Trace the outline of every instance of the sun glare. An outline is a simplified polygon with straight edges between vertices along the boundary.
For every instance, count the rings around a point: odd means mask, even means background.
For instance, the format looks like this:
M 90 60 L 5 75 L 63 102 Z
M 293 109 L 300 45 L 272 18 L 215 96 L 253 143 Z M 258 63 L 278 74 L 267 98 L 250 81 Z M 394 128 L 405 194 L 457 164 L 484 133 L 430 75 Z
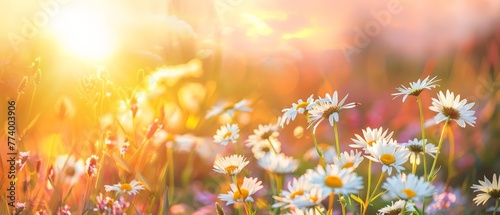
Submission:
M 52 30 L 63 49 L 70 53 L 86 59 L 95 60 L 102 60 L 109 56 L 114 51 L 114 42 L 112 34 L 105 26 L 105 21 L 101 15 L 90 8 L 82 7 L 75 7 L 71 8 L 66 8 L 56 17 L 51 26 L 51 30 Z

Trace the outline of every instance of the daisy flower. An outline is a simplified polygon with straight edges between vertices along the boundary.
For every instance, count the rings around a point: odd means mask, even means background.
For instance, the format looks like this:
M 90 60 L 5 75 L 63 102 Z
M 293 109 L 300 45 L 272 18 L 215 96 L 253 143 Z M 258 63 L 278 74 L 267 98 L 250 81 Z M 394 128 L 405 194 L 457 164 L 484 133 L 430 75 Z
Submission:
M 309 110 L 311 110 L 314 105 L 316 105 L 315 101 L 314 103 L 313 95 L 311 95 L 305 102 L 301 99 L 299 99 L 297 103 L 293 103 L 291 108 L 286 108 L 281 111 L 284 112 L 284 113 L 280 122 L 280 126 L 283 127 L 286 122 L 287 126 L 291 120 L 295 120 L 297 114 L 302 114 L 306 113 L 306 115 Z
M 278 202 L 272 205 L 273 208 L 286 208 L 295 207 L 297 206 L 293 203 L 296 201 L 300 201 L 299 197 L 303 196 L 314 186 L 309 181 L 306 176 L 303 175 L 297 179 L 298 178 L 293 178 L 293 180 L 289 182 L 288 182 L 286 191 L 285 188 L 282 192 L 281 196 L 274 196 L 274 197 Z
M 173 147 L 176 152 L 190 152 L 196 146 L 197 138 L 196 136 L 189 134 L 184 134 L 182 135 L 170 133 L 168 132 L 164 129 L 159 129 L 154 136 L 153 141 L 156 147 L 162 144 L 166 144 L 167 147 Z
M 214 135 L 214 142 L 219 144 L 225 146 L 230 142 L 235 143 L 237 139 L 239 136 L 239 129 L 237 124 L 225 124 L 227 125 L 222 125 L 220 129 L 217 130 L 216 135 Z
M 262 141 L 268 141 L 277 140 L 279 134 L 278 130 L 280 125 L 271 123 L 267 125 L 264 125 L 260 124 L 257 129 L 254 129 L 254 134 L 250 135 L 246 141 L 246 145 L 247 147 L 251 147 L 256 144 L 257 144 Z M 279 123 L 280 119 L 278 119 Z
M 474 184 L 470 187 L 475 190 L 473 191 L 476 192 L 483 192 L 479 194 L 472 200 L 474 201 L 476 205 L 483 204 L 483 205 L 491 198 L 495 199 L 496 200 L 500 199 L 500 174 L 497 180 L 497 178 L 496 174 L 493 174 L 493 178 L 492 182 L 484 176 L 484 181 L 479 180 L 479 184 Z
M 376 162 L 382 163 L 382 170 L 383 172 L 387 171 L 390 176 L 392 173 L 393 167 L 399 173 L 400 171 L 406 169 L 402 165 L 407 162 L 409 157 L 410 151 L 404 147 L 399 147 L 396 141 L 392 140 L 388 142 L 385 140 L 378 140 L 376 143 L 366 149 L 370 155 L 365 157 L 369 159 Z
M 362 153 L 357 151 L 357 149 L 355 153 L 352 149 L 349 154 L 347 151 L 345 151 L 339 155 L 341 156 L 339 157 L 334 157 L 334 162 L 332 163 L 342 169 L 349 169 L 353 172 L 359 165 L 363 160 Z
M 249 178 L 245 177 L 241 186 L 242 187 L 236 187 L 238 186 L 234 184 L 230 184 L 230 186 L 231 190 L 226 194 L 221 194 L 217 197 L 220 199 L 227 202 L 226 205 L 235 204 L 233 203 L 242 202 L 253 202 L 254 200 L 251 196 L 261 189 L 263 188 L 262 183 L 260 180 L 259 182 L 257 178 Z
M 192 150 L 197 146 L 199 141 L 197 136 L 190 134 L 184 134 L 180 135 L 177 135 L 176 139 L 175 137 L 174 151 L 179 152 L 183 152 L 188 153 Z M 167 142 L 167 147 L 169 147 L 170 142 Z
M 111 186 L 112 185 L 106 185 L 104 186 L 106 191 L 108 192 L 112 191 L 116 191 L 118 195 L 119 194 L 124 194 L 135 195 L 140 192 L 138 191 L 140 190 L 144 190 L 144 187 L 139 182 L 134 179 L 129 183 L 122 183 L 124 184 L 119 183 Z
M 324 143 L 320 143 L 319 145 L 318 143 L 318 148 L 324 156 L 324 160 L 326 164 L 333 164 L 334 162 L 334 158 L 337 157 L 337 153 L 335 147 L 331 145 Z M 313 147 L 306 151 L 306 152 L 303 157 L 307 160 L 316 160 L 320 159 L 320 158 L 315 147 Z
M 388 129 L 384 131 L 382 127 L 373 129 L 369 127 L 366 127 L 368 128 L 362 130 L 363 136 L 362 138 L 359 134 L 354 134 L 357 139 L 351 138 L 351 140 L 356 144 L 350 144 L 349 146 L 353 148 L 362 148 L 367 152 L 366 150 L 368 146 L 372 146 L 376 141 L 380 140 L 384 140 L 388 141 L 392 138 L 393 132 L 388 133 L 387 135 Z
M 235 155 L 237 154 L 226 157 L 221 157 L 215 161 L 214 166 L 213 164 L 214 171 L 220 173 L 230 175 L 235 175 L 239 174 L 244 167 L 249 163 L 243 155 Z
M 468 124 L 471 126 L 474 126 L 476 118 L 474 115 L 475 111 L 469 109 L 474 106 L 474 102 L 467 104 L 467 99 L 460 100 L 460 96 L 458 93 L 455 98 L 454 93 L 450 93 L 448 89 L 445 96 L 441 90 L 438 94 L 438 99 L 432 98 L 432 105 L 429 109 L 433 111 L 438 113 L 434 118 L 436 124 L 440 122 L 448 119 L 456 121 L 459 126 L 463 128 Z
M 407 175 L 403 173 L 398 175 L 388 178 L 381 188 L 386 189 L 391 193 L 397 196 L 402 199 L 407 200 L 420 200 L 421 198 L 428 197 L 432 196 L 435 191 L 435 187 L 430 183 L 425 181 L 423 177 L 419 177 L 415 175 L 411 174 Z
M 403 95 L 403 103 L 409 95 L 418 96 L 425 89 L 431 90 L 429 89 L 434 88 L 439 85 L 434 84 L 437 82 L 441 80 L 436 80 L 437 76 L 433 77 L 434 78 L 429 79 L 430 76 L 427 76 L 426 78 L 421 81 L 419 78 L 417 82 L 409 82 L 410 86 L 408 88 L 402 85 L 400 86 L 402 87 L 395 88 L 400 92 L 391 94 L 395 98 L 399 96 Z
M 235 111 L 249 112 L 253 110 L 247 105 L 251 104 L 249 100 L 242 100 L 239 102 L 234 104 L 230 103 L 226 103 L 225 105 L 218 105 L 214 107 L 210 110 L 207 113 L 205 118 L 207 119 L 213 116 L 218 115 L 225 113 L 231 116 L 232 117 Z
M 286 197 L 279 197 L 275 196 L 274 198 L 280 202 L 275 204 L 272 206 L 274 207 L 293 208 L 297 208 L 301 210 L 307 210 L 310 208 L 321 205 L 321 202 L 329 196 L 323 194 L 325 193 L 321 188 L 313 186 L 310 189 L 306 190 L 305 189 L 301 195 L 296 195 L 292 200 L 292 201 L 287 200 Z
M 59 156 L 56 158 L 55 167 L 55 172 L 59 179 L 60 179 L 64 182 L 62 183 L 67 183 L 71 185 L 75 184 L 79 180 L 81 175 L 85 172 L 85 168 L 84 164 L 82 160 L 76 160 L 74 156 L 62 155 L 63 156 Z
M 345 100 L 347 99 L 348 95 L 346 95 L 339 103 L 337 91 L 336 90 L 331 98 L 328 92 L 324 98 L 320 98 L 317 104 L 309 112 L 308 110 L 309 116 L 309 127 L 314 125 L 313 130 L 314 132 L 317 127 L 324 119 L 327 119 L 332 127 L 334 123 L 339 121 L 339 116 L 338 112 L 344 109 L 348 109 L 353 108 L 357 105 L 354 103 L 349 103 L 344 105 Z
M 252 146 L 251 150 L 254 155 L 255 158 L 258 159 L 262 158 L 264 156 L 269 154 L 273 154 L 280 153 L 281 151 L 281 143 L 279 140 L 275 139 L 276 140 L 262 141 L 261 141 L 256 144 Z
M 406 147 L 411 153 L 410 158 L 410 163 L 413 164 L 419 165 L 420 163 L 420 155 L 423 154 L 423 145 L 424 141 L 426 142 L 425 147 L 425 153 L 426 153 L 431 156 L 434 157 L 437 152 L 438 148 L 433 144 L 431 143 L 427 143 L 427 138 L 423 141 L 416 138 L 413 140 L 409 140 L 408 143 L 403 143 L 402 145 Z
M 405 210 L 405 212 L 411 212 L 415 211 L 414 207 L 415 205 L 414 204 L 410 202 L 406 202 L 405 200 L 399 200 L 395 202 L 391 202 L 391 205 L 388 205 L 383 208 L 382 208 L 377 211 L 381 214 L 379 215 L 405 215 L 401 212 L 403 212 L 403 206 Z
M 309 176 L 312 183 L 317 185 L 323 189 L 323 195 L 328 195 L 331 193 L 346 195 L 359 192 L 357 191 L 363 188 L 362 176 L 361 177 L 347 169 L 342 169 L 335 165 L 326 165 L 325 170 L 322 166 L 318 166 L 314 172 L 314 170 L 310 170 Z
M 297 168 L 299 164 L 298 160 L 295 159 L 282 153 L 278 154 L 269 153 L 259 159 L 258 160 L 258 164 L 264 169 L 270 172 L 281 174 L 293 173 Z

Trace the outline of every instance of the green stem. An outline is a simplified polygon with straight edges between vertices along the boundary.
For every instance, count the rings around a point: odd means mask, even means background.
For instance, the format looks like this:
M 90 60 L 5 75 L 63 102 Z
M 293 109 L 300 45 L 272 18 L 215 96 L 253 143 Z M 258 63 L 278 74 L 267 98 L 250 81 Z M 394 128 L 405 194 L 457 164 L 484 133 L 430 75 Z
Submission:
M 319 149 L 316 137 L 314 128 L 312 126 L 311 130 L 313 141 L 314 142 L 314 146 L 320 158 L 320 162 L 323 167 L 326 166 L 326 163 L 324 159 L 324 156 L 320 149 Z M 306 119 L 309 123 L 309 115 L 307 114 L 305 114 Z
M 414 174 L 415 176 L 416 170 L 416 161 L 418 154 L 416 153 L 411 152 L 415 155 L 415 160 L 413 160 L 412 167 L 412 174 Z M 424 156 L 425 158 L 425 153 Z
M 422 200 L 422 214 L 425 215 L 425 209 L 426 203 L 425 205 L 426 199 L 426 197 L 423 197 Z M 425 178 L 424 179 L 425 181 Z
M 238 155 L 241 155 L 238 149 L 238 147 L 236 143 L 237 142 L 232 142 L 234 146 L 235 153 Z
M 428 178 L 427 177 L 427 171 L 426 152 L 426 143 L 425 128 L 424 123 L 425 125 L 425 120 L 424 118 L 422 104 L 421 100 L 419 96 L 417 96 L 417 101 L 419 108 L 420 118 L 420 122 L 422 135 L 422 139 L 423 145 L 422 143 L 423 151 L 423 157 L 424 175 L 424 179 Z
M 271 146 L 272 149 L 275 154 L 279 154 L 278 153 L 275 147 L 274 146 L 274 145 L 270 139 L 271 138 L 267 138 L 268 141 Z
M 183 171 L 182 175 L 183 187 L 186 188 L 189 184 L 191 177 L 192 171 L 193 173 L 194 159 L 194 150 L 191 150 L 189 153 L 186 167 Z
M 320 215 L 324 215 L 323 214 L 320 210 L 318 206 L 314 206 L 314 210 L 315 208 L 314 213 L 315 215 L 316 213 L 317 211 Z
M 174 166 L 173 151 L 172 147 L 167 146 L 167 156 L 169 167 L 168 166 L 169 174 L 169 183 L 168 196 L 168 200 L 171 205 L 173 203 L 174 189 L 175 184 L 174 183 Z
M 337 156 L 340 157 L 341 153 L 340 148 L 339 137 L 338 133 L 337 124 L 335 121 L 333 126 L 334 130 L 335 140 L 336 146 Z
M 277 174 L 275 174 L 276 179 L 277 191 L 277 195 L 281 196 L 282 195 L 283 183 L 283 175 Z
M 404 215 L 405 214 L 407 201 L 405 201 L 405 203 L 402 209 L 401 214 Z
M 238 184 L 237 181 L 236 175 L 232 175 L 231 180 L 232 178 L 232 181 L 236 186 L 239 193 L 242 194 L 242 193 Z M 239 207 L 238 210 L 238 214 L 241 215 L 242 213 L 241 207 Z M 242 200 L 244 201 L 243 198 Z M 246 210 L 246 207 L 245 208 Z
M 346 215 L 346 208 L 345 210 L 346 205 L 344 204 L 343 203 L 341 208 L 342 212 L 342 215 Z
M 335 197 L 333 192 L 331 192 L 329 198 L 328 207 L 328 211 L 332 211 L 333 213 L 333 209 L 334 197 Z
M 84 203 L 82 211 L 82 215 L 83 214 L 87 211 L 88 201 L 90 198 L 90 192 L 91 188 L 92 176 L 89 176 L 87 179 L 86 187 L 85 192 Z
M 319 148 L 315 134 L 315 133 L 312 129 L 311 132 L 312 130 L 312 135 L 315 148 L 320 158 L 320 162 L 323 167 L 326 166 L 326 163 L 324 159 L 324 155 L 323 154 Z
M 442 144 L 444 137 L 445 131 L 450 119 L 446 119 L 446 120 L 441 133 L 438 145 L 438 147 L 431 170 L 430 169 L 428 181 L 431 181 L 431 178 L 433 175 L 434 170 L 437 163 L 438 157 L 439 156 L 442 145 Z
M 495 203 L 494 212 L 493 210 L 493 215 L 497 215 L 496 214 L 498 208 L 499 202 L 499 198 L 497 198 Z
M 253 211 L 253 207 L 252 202 L 248 202 L 246 203 L 248 208 L 249 212 L 248 214 L 251 215 Z
M 28 118 L 28 122 L 29 124 L 29 119 L 31 112 L 33 104 L 34 99 L 36 92 L 36 90 L 37 88 L 35 83 L 34 87 L 33 92 L 30 103 L 28 111 L 27 120 Z
M 283 181 L 284 181 L 283 175 L 279 174 L 272 174 L 275 176 L 276 182 L 277 193 L 275 193 L 279 196 L 282 196 L 283 185 Z M 279 209 L 281 214 L 283 214 L 283 210 L 281 209 Z
M 366 198 L 364 207 L 363 214 L 366 214 L 367 208 L 369 203 L 370 191 L 371 187 L 372 165 L 372 160 L 369 160 L 368 169 L 368 174 L 367 191 Z
M 452 130 L 448 128 L 447 130 L 448 140 L 450 146 L 449 150 L 448 163 L 448 167 L 452 167 L 455 154 L 455 145 L 454 136 Z M 448 168 L 448 176 L 447 183 L 453 177 L 455 173 L 454 168 Z
M 379 187 L 381 183 L 383 178 L 384 178 L 384 174 L 383 171 L 380 175 L 380 176 L 374 189 L 372 193 L 371 194 L 370 198 L 369 198 L 370 200 L 368 201 L 370 201 L 375 193 Z

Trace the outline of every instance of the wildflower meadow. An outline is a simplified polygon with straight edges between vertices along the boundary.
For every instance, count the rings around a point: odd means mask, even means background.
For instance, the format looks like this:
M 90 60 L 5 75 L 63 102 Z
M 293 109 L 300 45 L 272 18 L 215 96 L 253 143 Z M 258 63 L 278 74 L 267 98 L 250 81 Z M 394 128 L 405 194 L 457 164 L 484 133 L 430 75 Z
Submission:
M 466 6 L 455 3 L 446 6 L 428 1 L 417 2 L 394 1 L 362 4 L 321 1 L 314 3 L 275 1 L 151 1 L 126 3 L 54 0 L 31 4 L 7 3 L 9 9 L 0 9 L 13 24 L 2 24 L 0 32 L 7 40 L 1 42 L 0 63 L 1 178 L 0 215 L 43 214 L 65 215 L 78 214 L 120 215 L 124 214 L 233 215 L 347 215 L 500 214 L 500 36 L 498 2 L 487 1 Z M 454 23 L 460 17 L 471 22 Z

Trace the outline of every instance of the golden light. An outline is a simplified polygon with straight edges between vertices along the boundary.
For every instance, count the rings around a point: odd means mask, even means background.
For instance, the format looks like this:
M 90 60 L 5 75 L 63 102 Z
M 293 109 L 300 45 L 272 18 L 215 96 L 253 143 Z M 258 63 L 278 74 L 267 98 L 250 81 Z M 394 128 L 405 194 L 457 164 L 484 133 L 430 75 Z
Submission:
M 68 53 L 85 59 L 96 60 L 104 60 L 115 50 L 115 41 L 113 35 L 106 27 L 104 17 L 97 12 L 89 7 L 82 6 L 66 7 L 57 17 L 55 17 L 49 29 L 55 34 L 56 38 Z
M 267 24 L 256 16 L 249 14 L 242 14 L 241 16 L 245 22 L 246 22 L 251 26 L 247 31 L 247 35 L 251 36 L 256 35 L 268 35 L 272 33 L 273 31 Z

